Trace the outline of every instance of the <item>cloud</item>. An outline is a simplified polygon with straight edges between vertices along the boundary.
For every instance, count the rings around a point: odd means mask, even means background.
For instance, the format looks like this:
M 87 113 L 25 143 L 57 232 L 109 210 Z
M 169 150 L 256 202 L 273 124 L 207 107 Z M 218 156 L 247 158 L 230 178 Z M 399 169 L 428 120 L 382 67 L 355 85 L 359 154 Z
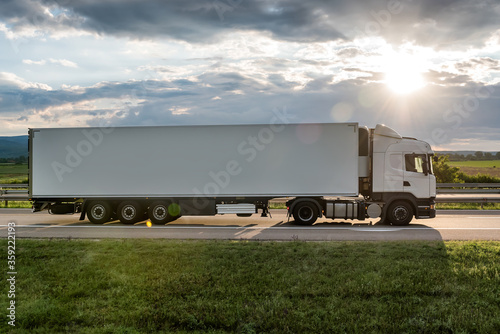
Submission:
M 469 75 L 452 73 L 451 72 L 431 70 L 424 74 L 425 81 L 432 84 L 446 86 L 452 86 L 456 85 L 461 86 L 465 85 L 465 84 L 473 82 L 473 80 Z
M 500 126 L 498 115 L 498 89 L 482 100 L 469 118 L 462 115 L 453 106 L 462 105 L 467 97 L 474 97 L 477 87 L 495 87 L 500 77 L 500 62 L 495 58 L 500 48 L 500 32 L 497 21 L 499 6 L 496 2 L 467 0 L 449 1 L 376 0 L 371 2 L 279 0 L 268 1 L 256 0 L 143 1 L 137 0 L 106 1 L 92 0 L 18 0 L 0 2 L 0 30 L 9 40 L 14 51 L 6 61 L 9 71 L 0 73 L 0 114 L 25 125 L 41 124 L 48 126 L 94 125 L 105 119 L 117 125 L 265 123 L 272 109 L 286 106 L 297 122 L 308 121 L 328 122 L 342 120 L 355 121 L 372 126 L 377 122 L 388 123 L 409 136 L 421 137 L 420 132 L 433 139 L 433 130 L 441 128 L 447 136 L 443 143 L 451 142 L 464 129 L 476 133 Z M 422 91 L 403 98 L 392 93 L 384 84 L 386 73 L 401 54 L 408 55 L 409 65 L 423 72 L 427 85 Z M 96 38 L 53 40 L 75 35 L 91 35 Z M 39 82 L 45 80 L 58 90 Z
M 469 82 L 465 85 L 445 86 L 430 84 L 414 97 L 403 100 L 393 97 L 384 84 L 368 80 L 350 80 L 334 83 L 331 76 L 314 76 L 301 90 L 296 90 L 294 85 L 282 77 L 270 77 L 266 80 L 256 80 L 248 75 L 231 72 L 212 72 L 200 74 L 191 80 L 133 80 L 126 82 L 102 82 L 91 87 L 70 88 L 48 91 L 35 85 L 11 84 L 10 90 L 0 90 L 0 114 L 9 115 L 12 110 L 25 110 L 12 115 L 17 120 L 23 120 L 24 127 L 41 122 L 46 126 L 96 125 L 104 120 L 115 126 L 136 125 L 267 123 L 274 108 L 286 108 L 294 118 L 294 122 L 335 122 L 341 116 L 343 121 L 354 121 L 371 127 L 378 123 L 384 123 L 397 129 L 404 135 L 426 138 L 435 145 L 444 145 L 458 138 L 483 138 L 487 140 L 496 140 L 500 121 L 496 106 L 500 85 L 494 86 L 479 85 Z M 26 83 L 23 79 L 1 73 L 0 82 Z M 343 105 L 348 112 L 339 116 L 338 105 Z M 449 74 L 435 72 L 436 80 Z M 436 131 L 442 132 L 438 137 Z
M 138 39 L 168 38 L 196 43 L 213 43 L 222 40 L 226 34 L 232 31 L 255 31 L 269 35 L 278 40 L 308 43 L 341 40 L 347 41 L 363 37 L 380 36 L 396 44 L 405 41 L 414 41 L 418 44 L 444 48 L 454 45 L 483 45 L 498 29 L 498 15 L 500 4 L 494 1 L 461 0 L 457 1 L 437 1 L 431 0 L 415 1 L 407 0 L 395 1 L 379 0 L 362 3 L 342 1 L 301 0 L 248 1 L 217 0 L 213 1 L 203 0 L 196 1 L 174 0 L 169 1 L 153 0 L 148 1 L 136 0 L 109 1 L 49 0 L 30 1 L 25 0 L 3 1 L 0 7 L 0 20 L 8 23 L 1 29 L 12 38 L 15 34 L 31 36 L 47 33 L 55 36 L 74 33 L 108 35 Z
M 46 0 L 7 0 L 0 3 L 0 21 L 5 21 L 0 26 L 0 31 L 3 31 L 9 39 L 29 38 L 42 36 L 48 34 L 55 38 L 65 37 L 69 35 L 85 35 L 90 33 L 82 27 L 85 18 L 75 14 L 69 9 L 64 7 L 64 0 L 44 1 Z M 57 10 L 57 15 L 52 14 Z
M 24 59 L 21 61 L 25 64 L 30 65 L 45 65 L 46 63 L 46 61 L 45 60 L 35 61 L 28 59 Z
M 59 59 L 49 58 L 48 61 L 49 63 L 56 64 L 66 67 L 75 68 L 79 67 L 78 66 L 77 64 L 71 61 L 64 59 Z M 47 60 L 42 60 L 36 61 L 28 59 L 26 59 L 22 60 L 23 63 L 29 65 L 45 65 L 47 62 Z
M 54 64 L 58 64 L 65 67 L 76 68 L 79 66 L 75 63 L 71 61 L 64 59 L 56 59 L 50 58 L 49 61 Z
M 23 90 L 30 89 L 36 89 L 42 91 L 48 91 L 53 89 L 46 84 L 40 83 L 29 82 L 17 76 L 16 74 L 7 72 L 0 72 L 0 88 L 18 88 Z

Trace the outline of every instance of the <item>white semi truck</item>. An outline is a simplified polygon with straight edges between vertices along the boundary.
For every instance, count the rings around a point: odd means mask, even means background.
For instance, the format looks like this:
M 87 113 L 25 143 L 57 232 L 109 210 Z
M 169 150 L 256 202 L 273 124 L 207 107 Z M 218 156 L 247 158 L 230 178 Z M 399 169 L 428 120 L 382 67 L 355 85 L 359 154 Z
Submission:
M 45 209 L 54 214 L 79 213 L 81 221 L 87 216 L 91 222 L 101 224 L 116 218 L 129 225 L 148 218 L 154 224 L 165 224 L 183 215 L 203 215 L 232 214 L 247 216 L 260 212 L 265 217 L 268 213 L 269 200 L 286 197 L 289 216 L 298 224 L 312 224 L 320 217 L 345 220 L 381 217 L 392 225 L 406 225 L 414 218 L 434 218 L 435 214 L 436 183 L 432 168 L 433 151 L 428 143 L 411 138 L 403 137 L 387 126 L 379 125 L 372 129 L 352 123 L 302 124 L 279 124 L 275 122 L 265 125 L 167 126 L 145 127 L 87 128 L 45 128 L 29 130 L 30 170 L 29 195 L 35 212 Z

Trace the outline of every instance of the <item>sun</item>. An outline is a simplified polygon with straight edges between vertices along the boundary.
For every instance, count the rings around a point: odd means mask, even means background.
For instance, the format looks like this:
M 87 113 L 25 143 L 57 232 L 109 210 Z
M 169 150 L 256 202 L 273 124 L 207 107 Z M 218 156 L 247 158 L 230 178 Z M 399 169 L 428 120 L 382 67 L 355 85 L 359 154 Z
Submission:
M 418 90 L 425 86 L 425 82 L 419 65 L 419 59 L 413 56 L 398 54 L 394 54 L 388 57 L 385 68 L 385 81 L 387 86 L 395 93 L 403 95 L 409 94 Z
M 401 94 L 408 94 L 418 90 L 425 85 L 421 73 L 419 73 L 410 69 L 401 69 L 397 71 L 393 71 L 386 73 L 386 81 L 387 85 L 390 89 L 396 93 Z

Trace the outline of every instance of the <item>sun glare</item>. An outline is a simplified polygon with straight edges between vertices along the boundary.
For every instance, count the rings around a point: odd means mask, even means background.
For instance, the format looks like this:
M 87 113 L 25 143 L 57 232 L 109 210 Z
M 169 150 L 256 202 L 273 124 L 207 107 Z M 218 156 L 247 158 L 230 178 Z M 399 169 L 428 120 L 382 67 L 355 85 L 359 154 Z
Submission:
M 409 94 L 425 86 L 425 83 L 418 65 L 418 60 L 414 57 L 407 55 L 396 54 L 389 57 L 386 67 L 385 74 L 386 74 L 385 78 L 387 86 L 393 91 L 398 94 Z

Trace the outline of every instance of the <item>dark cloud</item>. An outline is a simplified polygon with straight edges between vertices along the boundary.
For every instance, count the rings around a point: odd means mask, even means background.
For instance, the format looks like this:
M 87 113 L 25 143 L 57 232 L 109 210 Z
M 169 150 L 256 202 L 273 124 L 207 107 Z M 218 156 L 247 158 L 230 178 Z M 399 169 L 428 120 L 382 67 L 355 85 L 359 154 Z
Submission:
M 27 26 L 35 26 L 41 29 L 53 30 L 67 28 L 83 29 L 94 33 L 141 39 L 168 38 L 198 43 L 209 43 L 221 40 L 225 34 L 236 30 L 268 32 L 274 39 L 303 42 L 331 41 L 341 39 L 347 40 L 364 36 L 382 36 L 391 42 L 414 41 L 419 44 L 445 48 L 460 45 L 482 45 L 498 28 L 498 13 L 500 5 L 497 1 L 481 0 L 438 1 L 432 0 L 410 1 L 377 0 L 368 2 L 308 0 L 295 0 L 254 1 L 246 0 L 202 0 L 196 1 L 174 0 L 167 1 L 157 0 L 144 1 L 140 0 L 105 1 L 97 0 L 41 0 L 37 1 L 21 0 L 11 0 L 0 3 L 0 19 L 7 22 L 15 31 Z M 44 13 L 42 4 L 54 10 L 54 16 Z M 345 50 L 344 53 L 356 54 L 356 50 Z
M 33 28 L 40 32 L 45 30 L 50 32 L 61 31 L 73 28 L 78 29 L 85 29 L 81 26 L 85 18 L 68 10 L 65 11 L 56 16 L 46 12 L 43 5 L 45 1 L 19 0 L 5 0 L 0 2 L 0 20 L 6 23 L 15 33 L 25 28 Z M 55 1 L 50 5 L 57 6 Z

